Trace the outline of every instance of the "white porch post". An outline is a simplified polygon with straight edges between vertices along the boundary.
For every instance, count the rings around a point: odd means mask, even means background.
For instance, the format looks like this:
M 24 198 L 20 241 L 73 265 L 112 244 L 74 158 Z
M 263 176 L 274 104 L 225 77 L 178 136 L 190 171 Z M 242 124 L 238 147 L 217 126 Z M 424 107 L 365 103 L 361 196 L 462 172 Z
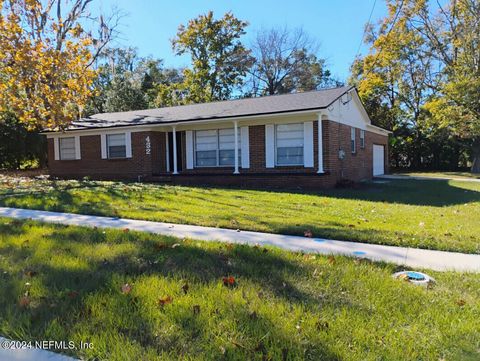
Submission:
M 173 132 L 173 174 L 176 175 L 178 174 L 177 163 L 177 150 L 176 131 L 176 127 L 174 127 L 172 128 Z
M 238 144 L 238 122 L 236 121 L 234 121 L 234 143 L 235 141 L 234 152 L 235 159 L 234 163 L 235 167 L 234 170 L 234 174 L 239 174 L 239 168 L 238 157 L 239 153 Z
M 318 169 L 317 173 L 320 174 L 324 173 L 323 163 L 323 140 L 322 119 L 322 115 L 320 112 L 318 115 Z

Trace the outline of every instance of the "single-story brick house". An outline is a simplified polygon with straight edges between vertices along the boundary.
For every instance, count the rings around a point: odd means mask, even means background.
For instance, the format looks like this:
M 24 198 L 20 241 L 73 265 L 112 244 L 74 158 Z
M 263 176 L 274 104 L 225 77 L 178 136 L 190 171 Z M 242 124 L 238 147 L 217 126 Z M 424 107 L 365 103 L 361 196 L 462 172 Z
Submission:
M 340 180 L 362 181 L 384 173 L 388 170 L 388 131 L 372 125 L 355 89 L 351 86 L 299 93 L 125 112 L 97 114 L 74 122 L 65 132 L 44 132 L 48 140 L 48 162 L 50 175 L 62 178 L 122 179 L 171 182 L 182 184 L 238 185 L 252 187 L 320 188 L 333 186 Z

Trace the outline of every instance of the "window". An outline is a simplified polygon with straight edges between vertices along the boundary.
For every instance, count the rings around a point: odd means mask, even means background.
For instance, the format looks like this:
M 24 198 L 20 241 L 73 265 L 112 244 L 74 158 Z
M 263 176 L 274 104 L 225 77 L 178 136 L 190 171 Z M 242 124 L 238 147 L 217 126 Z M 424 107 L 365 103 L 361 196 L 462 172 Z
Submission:
M 222 129 L 218 130 L 213 130 L 195 131 L 195 161 L 196 167 L 234 166 L 235 160 L 235 140 L 234 129 Z M 238 146 L 239 164 L 241 163 L 240 159 L 241 155 L 240 148 L 240 137 L 238 137 Z
M 351 151 L 352 153 L 356 153 L 356 134 L 355 128 L 352 127 L 351 130 Z
M 276 158 L 276 164 L 281 166 L 284 165 L 303 165 L 304 161 L 304 127 L 303 123 L 298 123 L 294 124 L 282 124 L 276 125 L 275 130 Z
M 365 148 L 365 130 L 360 130 L 360 146 L 362 149 Z
M 108 134 L 107 137 L 107 144 L 108 158 L 126 158 L 126 140 L 125 133 L 121 133 L 123 134 Z
M 75 137 L 70 137 L 66 138 L 59 138 L 60 158 L 60 160 L 72 160 L 76 159 L 75 141 Z

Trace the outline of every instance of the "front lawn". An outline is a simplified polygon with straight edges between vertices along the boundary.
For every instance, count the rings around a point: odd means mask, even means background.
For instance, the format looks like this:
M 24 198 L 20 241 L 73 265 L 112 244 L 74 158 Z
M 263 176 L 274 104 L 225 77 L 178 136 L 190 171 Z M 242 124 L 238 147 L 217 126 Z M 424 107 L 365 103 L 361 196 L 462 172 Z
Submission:
M 316 237 L 445 250 L 480 253 L 480 183 L 471 182 L 398 180 L 367 184 L 358 189 L 328 190 L 316 193 L 283 192 L 191 187 L 135 183 L 80 181 L 50 181 L 3 177 L 0 183 L 0 205 L 11 207 L 28 208 L 169 222 L 298 235 L 303 235 L 306 230 L 311 230 Z
M 428 177 L 437 178 L 450 178 L 471 179 L 480 179 L 480 174 L 473 174 L 469 172 L 447 172 L 449 171 L 442 172 L 434 171 L 430 172 L 424 171 L 426 172 L 403 172 L 395 173 L 399 175 L 412 176 Z
M 49 225 L 34 222 L 0 219 L 0 335 L 18 340 L 46 340 L 90 342 L 94 349 L 70 351 L 72 355 L 86 359 L 131 360 L 176 359 L 221 360 L 358 360 L 375 359 L 398 360 L 478 360 L 480 356 L 480 275 L 430 272 L 437 282 L 433 287 L 425 288 L 392 279 L 395 266 L 339 257 L 329 257 L 292 253 L 272 248 L 264 248 L 177 239 L 132 232 Z

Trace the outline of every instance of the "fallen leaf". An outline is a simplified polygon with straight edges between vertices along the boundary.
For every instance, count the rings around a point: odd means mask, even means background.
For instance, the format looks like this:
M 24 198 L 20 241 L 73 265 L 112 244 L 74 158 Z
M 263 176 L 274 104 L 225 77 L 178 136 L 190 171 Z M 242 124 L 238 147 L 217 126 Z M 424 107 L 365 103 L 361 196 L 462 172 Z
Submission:
M 313 234 L 311 230 L 305 230 L 304 232 L 304 236 L 310 238 L 314 237 L 313 236 Z
M 123 231 L 124 233 L 128 233 L 129 232 L 129 228 L 124 228 Z
M 37 275 L 37 272 L 32 270 L 29 270 L 25 272 L 25 276 L 26 275 L 30 277 L 33 277 Z
M 317 330 L 322 331 L 324 331 L 328 329 L 329 327 L 329 323 L 325 321 L 318 321 L 316 324 L 316 326 Z
M 79 296 L 79 293 L 76 291 L 71 291 L 67 293 L 67 296 L 72 299 L 73 299 Z
M 335 257 L 331 255 L 331 256 L 328 257 L 328 260 L 329 264 L 334 265 L 336 262 Z
M 30 300 L 28 296 L 22 296 L 19 301 L 19 305 L 22 307 L 28 307 L 30 303 Z
M 193 313 L 196 315 L 200 314 L 200 305 L 195 305 L 191 308 L 193 308 Z
M 163 307 L 167 304 L 170 304 L 173 300 L 173 298 L 169 296 L 165 296 L 167 297 L 159 298 L 158 301 L 158 305 L 162 307 Z
M 127 283 L 123 285 L 122 284 L 121 290 L 123 294 L 129 294 L 131 292 L 132 288 L 133 287 L 129 284 Z
M 226 286 L 232 287 L 235 286 L 236 282 L 234 277 L 232 276 L 228 276 L 230 277 L 223 277 L 223 284 Z
M 456 301 L 457 305 L 461 307 L 465 306 L 466 305 L 466 301 L 464 299 L 460 299 Z

